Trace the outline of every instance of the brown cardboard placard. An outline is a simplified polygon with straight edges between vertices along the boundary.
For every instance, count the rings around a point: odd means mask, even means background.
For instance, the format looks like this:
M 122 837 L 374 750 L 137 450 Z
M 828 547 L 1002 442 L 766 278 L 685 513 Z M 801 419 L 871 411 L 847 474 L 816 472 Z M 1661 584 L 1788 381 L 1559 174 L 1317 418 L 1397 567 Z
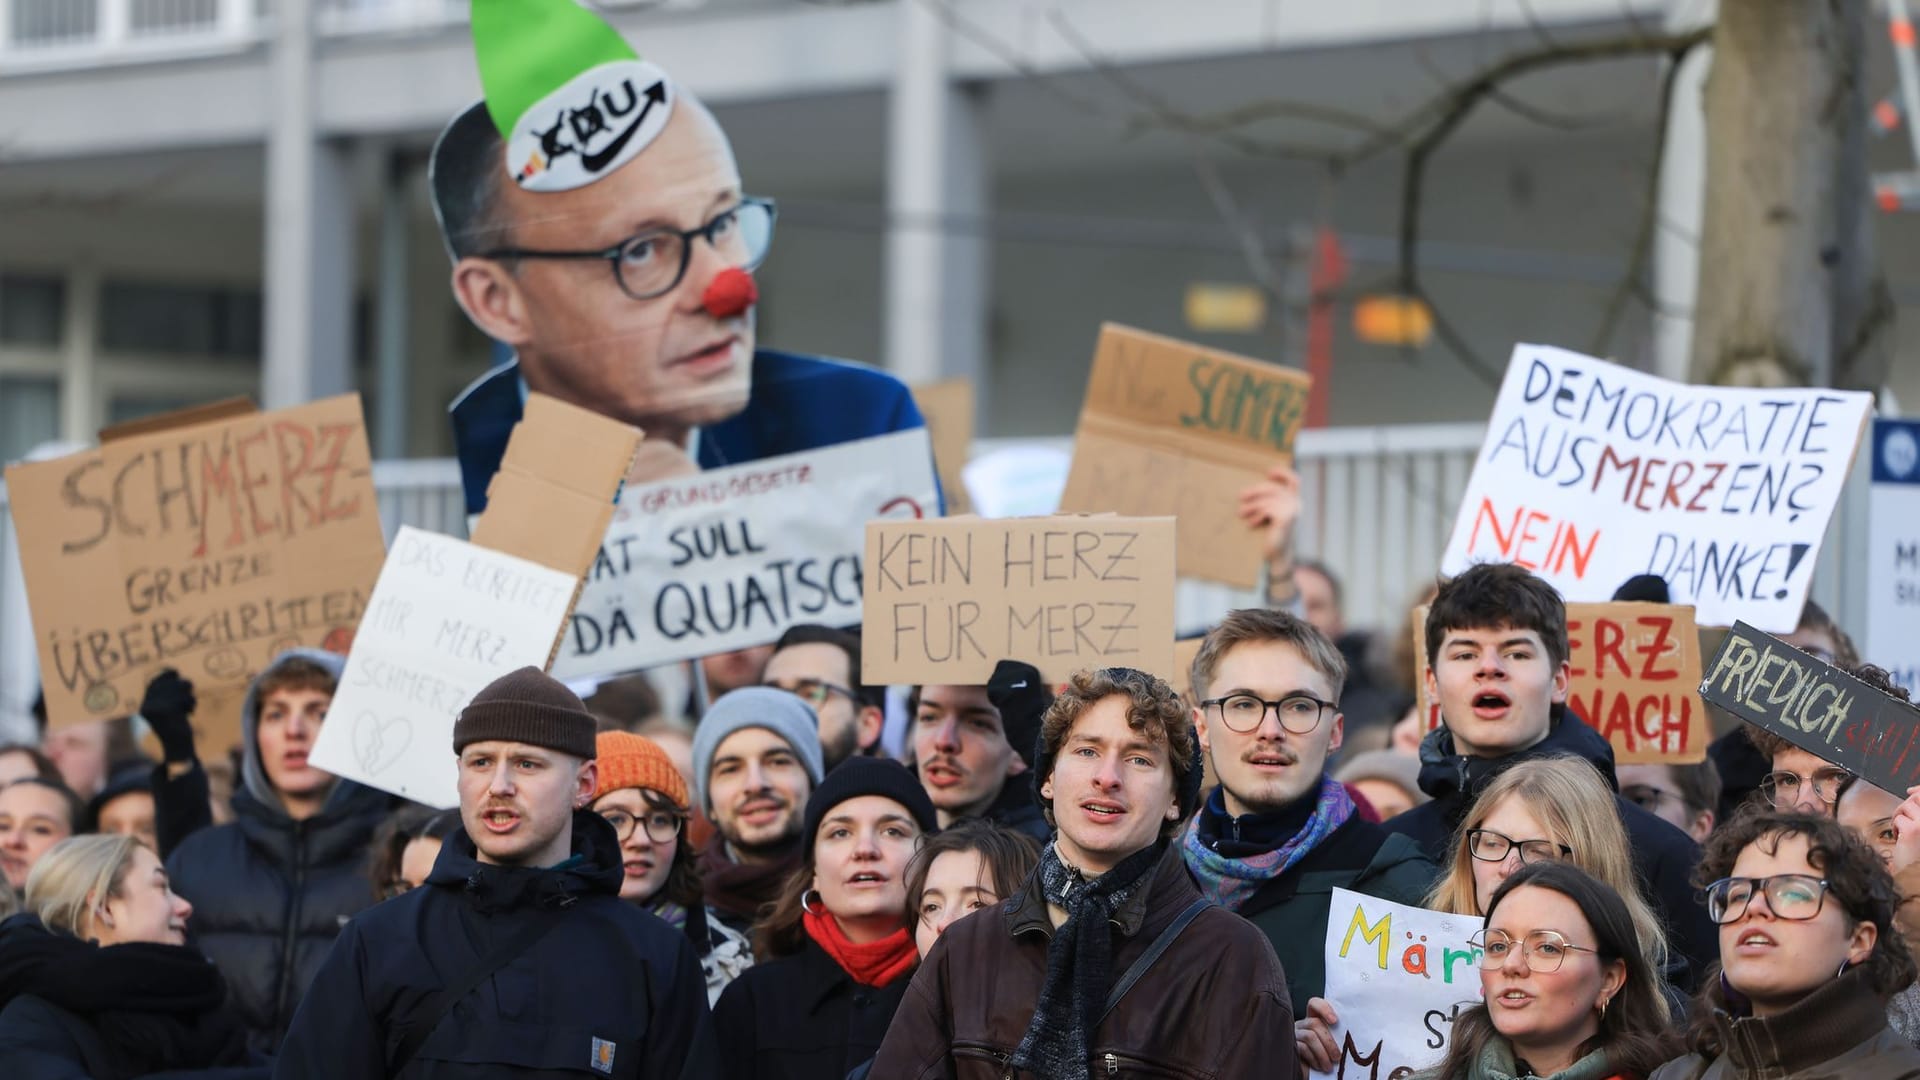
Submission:
M 501 467 L 489 482 L 487 507 L 473 527 L 472 543 L 581 577 L 592 567 L 614 512 L 616 498 L 644 434 L 638 429 L 543 394 L 530 394 L 521 420 L 513 429 Z
M 225 404 L 118 430 L 101 448 L 6 470 L 51 722 L 60 725 L 127 715 L 137 709 L 147 681 L 163 667 L 176 667 L 211 701 L 241 688 L 274 656 L 295 645 L 346 651 L 385 553 L 361 405 L 355 394 L 271 412 L 235 411 Z M 219 729 L 238 717 L 196 716 L 197 722 Z
M 976 396 L 971 380 L 959 378 L 913 387 L 912 394 L 926 424 L 933 447 L 934 459 L 948 515 L 959 515 L 972 512 L 961 472 L 969 459 L 971 443 L 975 432 Z
M 1081 668 L 1128 665 L 1173 680 L 1175 522 L 1170 518 L 1065 515 L 1014 519 L 952 518 L 868 523 L 863 568 L 863 681 L 869 684 L 985 684 L 1000 659 L 1032 662 L 1052 684 Z
M 1292 458 L 1294 439 L 1304 419 L 1312 379 L 1302 372 L 1114 324 L 1103 325 L 1076 434 L 1072 466 L 1060 503 L 1061 512 L 1112 512 L 1138 516 L 1170 514 L 1180 519 L 1178 565 L 1180 574 L 1247 588 L 1259 583 L 1263 560 L 1263 535 L 1241 522 L 1237 514 L 1239 493 L 1264 479 L 1269 467 Z
M 1571 682 L 1568 701 L 1570 710 L 1610 740 L 1618 764 L 1666 763 L 1690 764 L 1702 761 L 1713 736 L 1699 690 L 1702 660 L 1692 606 L 1633 602 L 1566 604 Z M 1427 658 L 1423 640 L 1427 606 L 1420 606 L 1413 614 L 1420 707 L 1430 730 L 1440 722 L 1440 707 L 1426 693 Z

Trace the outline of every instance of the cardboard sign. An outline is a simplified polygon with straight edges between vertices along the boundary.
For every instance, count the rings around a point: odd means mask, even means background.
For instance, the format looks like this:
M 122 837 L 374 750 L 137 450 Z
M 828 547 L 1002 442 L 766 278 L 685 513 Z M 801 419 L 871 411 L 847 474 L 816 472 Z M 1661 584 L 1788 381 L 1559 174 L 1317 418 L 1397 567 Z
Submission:
M 912 388 L 912 395 L 923 416 L 930 439 L 947 513 L 958 515 L 972 512 L 963 477 L 963 469 L 969 461 L 972 441 L 975 433 L 976 397 L 971 380 L 953 379 Z
M 1707 667 L 1700 691 L 1704 699 L 1889 792 L 1903 792 L 1920 782 L 1920 709 L 1894 698 L 1752 626 L 1736 622 Z
M 1176 562 L 1179 574 L 1249 588 L 1258 584 L 1264 560 L 1262 532 L 1247 527 L 1237 516 L 1239 493 L 1262 480 L 1273 465 L 1291 459 L 1295 437 L 1303 422 L 1311 381 L 1305 373 L 1109 323 L 1102 328 L 1076 436 L 1072 465 L 1060 504 L 1062 512 L 1112 512 L 1137 516 L 1173 515 L 1181 522 Z
M 135 713 L 152 675 L 174 666 L 195 683 L 203 702 L 236 701 L 251 677 L 287 648 L 307 646 L 346 652 L 385 553 L 360 399 L 349 394 L 266 414 L 227 403 L 108 431 L 102 448 L 5 470 L 51 721 L 57 726 Z
M 1696 691 L 1701 670 L 1698 633 L 1690 606 L 1629 602 L 1566 605 L 1571 682 L 1568 708 L 1609 740 L 1618 764 L 1662 763 L 1689 764 L 1702 761 L 1713 733 Z M 1441 725 L 1440 707 L 1427 693 L 1425 635 L 1426 605 L 1415 608 L 1413 619 L 1419 703 L 1429 731 Z
M 1031 662 L 1054 684 L 1079 669 L 1127 665 L 1173 681 L 1174 520 L 1101 516 L 1058 516 L 1017 519 L 954 518 L 906 522 L 871 522 L 866 529 L 862 677 L 867 684 L 985 684 L 1001 658 Z
M 1872 437 L 1872 480 L 1870 489 L 1867 612 L 1863 653 L 1868 660 L 1887 669 L 1898 683 L 1920 696 L 1920 420 L 1875 420 Z
M 1441 566 L 1449 576 L 1481 561 L 1512 561 L 1546 578 L 1568 601 L 1605 601 L 1627 578 L 1647 572 L 1665 578 L 1675 602 L 1693 605 L 1701 625 L 1726 625 L 1739 618 L 1786 634 L 1796 628 L 1824 535 L 1873 405 L 1871 394 L 1821 389 L 1746 389 L 1677 384 L 1565 350 L 1521 344 L 1515 349 Z
M 461 709 L 493 679 L 524 666 L 548 667 L 554 658 L 566 620 L 613 512 L 613 501 L 643 437 L 638 429 L 535 393 L 511 434 L 501 469 L 490 482 L 488 507 L 473 528 L 473 543 L 403 527 L 381 573 L 311 759 L 330 772 L 439 808 L 458 804 L 452 727 Z
M 1370 1080 L 1399 1076 L 1438 1064 L 1446 1055 L 1455 1017 L 1481 999 L 1480 952 L 1468 940 L 1485 925 L 1480 917 L 1447 914 L 1390 902 L 1342 888 L 1333 889 L 1325 941 L 1326 997 L 1341 1020 L 1331 1033 L 1342 1054 L 1333 1072 L 1310 1074 L 1335 1080 Z
M 860 621 L 865 523 L 878 517 L 916 519 L 937 514 L 937 495 L 927 431 L 914 429 L 625 490 L 592 567 L 554 673 L 562 678 L 626 671 L 773 642 L 795 624 L 851 625 Z
M 314 764 L 335 774 L 439 808 L 457 805 L 457 759 L 451 750 L 454 720 L 475 694 L 498 676 L 524 666 L 545 667 L 563 627 L 578 581 L 573 575 L 456 539 L 406 526 L 401 528 L 374 591 L 312 756 Z

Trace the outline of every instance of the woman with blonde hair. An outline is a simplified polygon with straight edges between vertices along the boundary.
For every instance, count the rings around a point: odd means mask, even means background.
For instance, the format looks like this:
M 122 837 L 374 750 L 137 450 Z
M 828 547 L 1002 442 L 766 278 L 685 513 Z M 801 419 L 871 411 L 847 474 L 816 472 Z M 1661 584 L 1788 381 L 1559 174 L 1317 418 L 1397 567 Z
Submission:
M 1573 864 L 1614 889 L 1625 903 L 1648 966 L 1673 985 L 1684 985 L 1686 972 L 1670 970 L 1666 930 L 1640 889 L 1625 829 L 1616 810 L 1614 796 L 1604 778 L 1586 760 L 1570 757 L 1549 757 L 1517 763 L 1494 780 L 1473 804 L 1455 837 L 1451 859 L 1427 899 L 1426 907 L 1458 914 L 1482 915 L 1498 886 L 1524 866 L 1557 859 Z
M 15 1077 L 78 1076 L 115 1080 L 169 1071 L 222 1069 L 252 1064 L 242 1024 L 226 1007 L 227 986 L 216 968 L 184 941 L 191 905 L 174 893 L 159 856 L 131 835 L 97 835 L 69 838 L 45 852 L 26 882 L 25 911 L 0 922 L 0 1045 Z

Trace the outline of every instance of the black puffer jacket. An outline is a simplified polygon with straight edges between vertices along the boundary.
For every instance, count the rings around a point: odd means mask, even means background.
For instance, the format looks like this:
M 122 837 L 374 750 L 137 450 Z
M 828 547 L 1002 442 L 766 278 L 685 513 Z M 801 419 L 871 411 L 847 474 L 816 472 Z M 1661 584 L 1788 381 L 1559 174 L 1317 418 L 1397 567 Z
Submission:
M 809 937 L 799 953 L 757 964 L 736 978 L 723 993 L 713 1012 L 716 1028 L 723 1033 L 721 1076 L 728 1080 L 840 1080 L 876 1054 L 910 982 L 910 972 L 882 988 L 858 984 L 832 957 Z
M 124 1080 L 149 1076 L 264 1079 L 269 1071 L 246 1052 L 244 1030 L 225 1007 L 226 987 L 216 969 L 191 948 L 143 943 L 103 947 L 46 928 L 35 915 L 21 914 L 0 922 L 0 1074 L 11 1080 Z
M 658 918 L 618 899 L 622 870 L 619 844 L 611 826 L 589 810 L 573 814 L 572 857 L 555 868 L 519 868 L 479 863 L 471 839 L 462 831 L 447 838 L 425 885 L 356 916 L 323 966 L 284 1043 L 274 1075 L 281 1080 L 356 1078 L 606 1077 L 669 1080 L 712 1080 L 719 1070 L 703 975 L 688 938 Z M 424 1023 L 438 992 L 469 979 L 481 962 L 538 921 L 550 924 L 541 937 L 506 961 L 436 1019 L 410 1062 L 396 1068 L 396 1050 L 409 1028 Z
M 1558 706 L 1545 740 L 1530 749 L 1498 758 L 1473 758 L 1457 753 L 1450 732 L 1443 726 L 1428 734 L 1421 744 L 1419 786 L 1433 799 L 1382 823 L 1387 832 L 1410 836 L 1442 870 L 1451 864 L 1454 834 L 1481 792 L 1508 768 L 1523 761 L 1556 756 L 1578 757 L 1593 765 L 1611 789 L 1618 787 L 1612 748 L 1605 738 Z M 1718 932 L 1705 913 L 1704 900 L 1689 880 L 1701 854 L 1698 845 L 1680 829 L 1616 794 L 1615 801 L 1648 904 L 1664 919 L 1673 956 L 1665 976 L 1679 991 L 1692 991 L 1702 973 L 1718 958 Z

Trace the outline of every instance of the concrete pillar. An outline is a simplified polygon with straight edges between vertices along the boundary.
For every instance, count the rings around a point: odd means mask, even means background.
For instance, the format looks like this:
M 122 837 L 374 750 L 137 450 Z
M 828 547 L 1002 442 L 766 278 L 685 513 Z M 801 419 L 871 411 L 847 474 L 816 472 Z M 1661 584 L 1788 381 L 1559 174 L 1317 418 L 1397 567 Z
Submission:
M 1653 374 L 1677 381 L 1687 382 L 1693 335 L 1692 309 L 1696 301 L 1707 160 L 1707 137 L 1704 104 L 1705 83 L 1711 67 L 1712 47 L 1704 45 L 1692 50 L 1677 75 L 1664 143 L 1652 261 L 1652 290 L 1658 304 L 1652 318 Z M 1712 21 L 1716 5 L 1709 5 L 1704 13 L 1692 12 L 1684 22 L 1670 17 L 1668 30 L 1680 32 Z
M 270 57 L 271 118 L 268 137 L 265 248 L 265 345 L 261 397 L 266 408 L 286 407 L 347 390 L 352 382 L 350 351 L 352 323 L 354 221 L 350 162 L 345 148 L 320 141 L 315 125 L 313 0 L 282 0 Z
M 397 148 L 388 152 L 383 177 L 380 219 L 378 277 L 375 306 L 377 320 L 375 350 L 376 383 L 373 452 L 380 459 L 408 457 L 410 285 L 411 232 L 410 227 L 411 184 L 415 174 L 411 157 Z
M 900 4 L 898 64 L 890 98 L 885 340 L 885 365 L 910 384 L 957 376 L 971 377 L 984 395 L 986 314 L 988 304 L 990 243 L 983 233 L 990 200 L 991 175 L 981 93 L 954 85 L 948 73 L 948 34 L 937 13 L 926 4 Z

